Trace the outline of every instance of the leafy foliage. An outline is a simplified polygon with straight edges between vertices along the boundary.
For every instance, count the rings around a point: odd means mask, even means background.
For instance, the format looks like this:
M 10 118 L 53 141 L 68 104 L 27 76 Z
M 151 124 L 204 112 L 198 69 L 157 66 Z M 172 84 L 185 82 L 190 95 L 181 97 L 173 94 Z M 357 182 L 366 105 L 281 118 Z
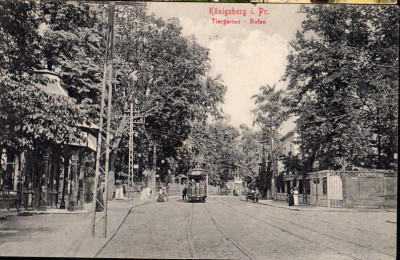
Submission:
M 398 51 L 396 47 L 399 35 L 397 13 L 396 9 L 385 6 L 369 6 L 365 8 L 354 6 L 321 6 L 304 6 L 300 9 L 307 17 L 296 37 L 291 43 L 292 51 L 288 58 L 288 64 L 284 78 L 289 82 L 287 103 L 291 108 L 291 112 L 299 116 L 297 123 L 299 131 L 303 138 L 302 147 L 305 157 L 305 164 L 309 170 L 314 160 L 320 160 L 321 169 L 336 167 L 335 158 L 344 157 L 353 164 L 389 168 L 393 158 L 393 151 L 397 148 L 398 92 Z M 377 155 L 373 150 L 373 145 L 378 149 Z M 385 141 L 389 139 L 394 141 L 389 144 Z
M 208 116 L 220 116 L 218 104 L 223 102 L 223 96 L 226 90 L 219 77 L 211 78 L 209 74 L 210 64 L 209 66 L 208 50 L 198 45 L 193 37 L 184 37 L 180 34 L 182 29 L 177 18 L 166 21 L 147 14 L 145 7 L 125 6 L 117 9 L 114 58 L 115 80 L 117 91 L 114 96 L 114 105 L 115 115 L 114 124 L 116 129 L 124 112 L 130 102 L 134 102 L 134 106 L 138 113 L 145 116 L 145 125 L 136 127 L 135 153 L 142 155 L 138 159 L 143 166 L 152 166 L 152 146 L 157 145 L 157 164 L 163 179 L 168 171 L 167 167 L 175 173 L 179 173 L 189 167 L 188 163 L 184 160 L 186 152 L 182 149 L 185 141 L 189 136 L 193 127 L 196 122 L 205 123 Z M 122 141 L 125 145 L 128 137 L 126 132 L 115 132 L 115 136 L 121 135 Z
M 256 184 L 260 190 L 262 190 L 264 195 L 268 189 L 271 191 L 271 184 L 272 176 L 277 173 L 277 162 L 278 158 L 277 151 L 277 144 L 279 141 L 278 134 L 278 130 L 281 125 L 287 118 L 288 113 L 286 107 L 283 102 L 285 94 L 283 90 L 276 90 L 276 86 L 261 86 L 259 94 L 252 97 L 255 101 L 257 107 L 252 111 L 255 116 L 254 124 L 257 124 L 261 127 L 263 148 L 263 153 L 259 176 L 257 179 Z
M 189 161 L 198 162 L 210 173 L 210 181 L 214 183 L 223 183 L 233 179 L 234 172 L 239 169 L 241 154 L 239 146 L 239 137 L 240 133 L 236 128 L 229 125 L 228 121 L 224 120 L 218 120 L 209 124 L 196 124 L 192 131 L 190 136 L 185 145 L 187 148 L 189 157 Z
M 69 77 L 76 78 L 83 82 L 96 83 L 95 79 L 84 71 L 77 70 L 76 62 L 83 57 L 92 55 L 85 46 L 76 44 L 74 40 L 81 39 L 82 35 L 79 30 L 73 30 L 87 22 L 77 17 L 86 17 L 90 9 L 88 5 L 79 5 L 72 3 L 64 4 L 56 3 L 20 2 L 5 1 L 0 4 L 1 19 L 0 24 L 1 35 L 0 70 L 1 106 L 0 113 L 1 133 L 0 146 L 16 149 L 22 149 L 34 145 L 58 145 L 71 143 L 81 136 L 77 126 L 88 119 L 84 104 L 80 104 L 80 100 L 49 95 L 36 88 L 39 80 L 34 78 L 34 70 L 42 68 L 52 69 L 56 67 L 64 69 L 68 65 L 71 69 Z M 79 83 L 66 81 L 67 85 L 63 86 L 75 97 L 72 90 L 77 89 L 84 92 L 86 88 Z M 76 8 L 81 10 L 74 19 L 69 16 L 76 12 Z M 70 64 L 75 62 L 75 66 Z

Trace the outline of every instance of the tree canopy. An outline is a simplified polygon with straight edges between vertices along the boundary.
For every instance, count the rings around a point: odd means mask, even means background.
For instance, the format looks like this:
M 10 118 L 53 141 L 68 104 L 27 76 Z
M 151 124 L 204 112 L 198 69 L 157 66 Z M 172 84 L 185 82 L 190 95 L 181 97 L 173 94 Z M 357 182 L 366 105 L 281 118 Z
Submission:
M 94 25 L 102 23 L 87 6 L 76 3 L 50 3 L 5 1 L 0 4 L 0 29 L 1 33 L 0 48 L 0 77 L 1 107 L 0 111 L 1 135 L 0 146 L 15 149 L 20 149 L 31 147 L 34 143 L 44 145 L 58 145 L 70 143 L 79 137 L 78 125 L 88 120 L 90 116 L 89 108 L 84 101 L 89 98 L 83 94 L 91 91 L 97 94 L 96 85 L 98 81 L 99 71 L 96 75 L 87 72 L 87 67 L 101 65 L 91 60 L 86 60 L 85 57 L 97 57 L 92 53 L 100 54 L 100 43 L 101 30 Z M 56 68 L 61 69 L 62 86 L 69 92 L 70 98 L 49 95 L 37 88 L 38 79 L 33 76 L 36 69 L 47 69 L 51 70 Z M 90 37 L 96 46 L 91 47 L 88 43 Z M 96 94 L 91 96 L 92 101 L 96 101 Z
M 297 123 L 298 129 L 303 138 L 302 146 L 309 169 L 315 159 L 319 159 L 323 168 L 338 167 L 334 159 L 342 157 L 354 165 L 384 168 L 390 168 L 393 161 L 393 154 L 397 146 L 398 94 L 398 14 L 396 9 L 385 6 L 369 6 L 365 8 L 354 6 L 319 6 L 302 6 L 300 11 L 306 14 L 306 18 L 291 45 L 292 50 L 288 58 L 288 64 L 284 78 L 288 83 L 288 91 L 287 104 L 291 107 L 291 112 L 299 116 Z

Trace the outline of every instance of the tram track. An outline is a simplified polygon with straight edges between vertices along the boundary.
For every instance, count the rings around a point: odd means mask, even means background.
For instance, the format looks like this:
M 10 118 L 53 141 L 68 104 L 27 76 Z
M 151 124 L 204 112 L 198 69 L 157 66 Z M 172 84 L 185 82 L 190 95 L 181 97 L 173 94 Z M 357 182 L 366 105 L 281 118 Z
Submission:
M 225 232 L 224 231 L 221 226 L 217 223 L 213 216 L 212 216 L 210 211 L 206 205 L 204 205 L 205 208 L 207 212 L 213 223 L 220 233 L 238 249 L 249 259 L 251 260 L 255 260 L 256 258 L 250 253 L 248 249 L 245 248 L 245 247 L 235 240 Z
M 349 225 L 342 225 L 340 226 L 336 224 L 338 223 L 331 222 L 326 220 L 320 219 L 312 215 L 299 213 L 298 211 L 295 213 L 292 212 L 292 214 L 302 216 L 309 218 L 311 217 L 312 218 L 315 220 L 334 226 L 336 228 L 346 230 L 350 229 L 364 232 L 383 237 L 386 237 L 396 239 L 396 236 L 388 235 L 389 234 L 384 234 L 377 232 L 354 227 Z M 266 206 L 268 205 L 264 205 L 262 206 Z
M 204 207 L 213 224 L 226 241 L 228 241 L 241 252 L 244 256 L 244 258 L 239 258 L 242 259 L 246 258 L 251 260 L 255 260 L 256 259 L 245 247 L 235 240 L 225 232 L 212 215 L 206 204 L 202 204 Z M 200 259 L 203 257 L 199 257 L 199 255 L 196 250 L 195 245 L 193 238 L 193 234 L 192 227 L 193 224 L 194 206 L 193 202 L 189 211 L 188 210 L 187 219 L 188 219 L 186 227 L 187 242 L 191 256 L 191 258 L 196 259 Z
M 374 251 L 378 253 L 386 255 L 391 257 L 395 257 L 386 253 L 376 250 L 355 242 L 344 239 L 321 232 L 316 230 L 291 221 L 285 220 L 283 219 L 269 214 L 263 213 L 263 215 L 276 219 L 283 222 L 292 224 L 297 226 L 314 232 L 328 237 L 360 247 Z M 352 227 L 351 229 L 364 232 L 371 233 L 374 235 L 377 235 L 385 237 L 394 238 L 394 237 L 389 235 L 385 235 L 380 233 Z M 315 220 L 321 221 L 321 222 L 329 224 L 335 227 L 336 228 L 345 230 L 349 228 L 348 226 L 342 227 L 339 226 L 334 223 L 327 221 L 322 220 L 317 218 L 312 218 Z M 298 215 L 304 216 L 306 217 L 310 217 L 310 215 L 295 213 Z
M 100 254 L 107 246 L 115 236 L 117 234 L 121 227 L 125 222 L 127 218 L 133 209 L 146 205 L 150 204 L 152 202 L 144 202 L 144 203 L 130 207 L 122 221 L 117 227 L 116 229 L 107 240 L 104 244 L 97 252 L 93 257 L 94 258 L 98 257 Z
M 362 259 L 352 255 L 344 253 L 332 247 L 327 246 L 319 242 L 297 234 L 289 230 L 267 222 L 263 219 L 256 217 L 241 210 L 236 207 L 234 207 L 232 203 L 223 202 L 218 199 L 215 201 L 230 208 L 235 210 L 235 212 L 239 212 L 264 224 L 271 226 L 280 230 L 281 231 L 291 235 L 300 239 L 308 241 L 314 244 L 318 244 L 322 247 L 332 250 L 341 255 L 349 257 L 353 259 Z M 263 213 L 263 215 L 277 220 L 286 223 L 288 223 L 297 227 L 305 229 L 309 231 L 328 237 L 332 239 L 339 240 L 340 242 L 344 242 L 373 251 L 380 254 L 393 258 L 393 255 L 390 255 L 384 252 L 379 251 L 360 244 L 333 236 L 299 224 L 268 214 Z
M 186 236 L 188 244 L 188 245 L 191 255 L 192 258 L 197 259 L 198 257 L 194 247 L 194 243 L 192 233 L 193 213 L 194 209 L 194 205 L 192 202 L 191 208 L 188 212 L 188 221 L 186 227 Z

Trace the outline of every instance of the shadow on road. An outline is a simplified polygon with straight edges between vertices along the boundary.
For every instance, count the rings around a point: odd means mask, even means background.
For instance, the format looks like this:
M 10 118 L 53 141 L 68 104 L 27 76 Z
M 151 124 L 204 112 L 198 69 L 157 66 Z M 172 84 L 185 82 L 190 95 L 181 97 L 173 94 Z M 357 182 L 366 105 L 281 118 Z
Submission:
M 189 203 L 189 200 L 188 200 L 179 199 L 175 201 L 179 202 L 184 203 Z

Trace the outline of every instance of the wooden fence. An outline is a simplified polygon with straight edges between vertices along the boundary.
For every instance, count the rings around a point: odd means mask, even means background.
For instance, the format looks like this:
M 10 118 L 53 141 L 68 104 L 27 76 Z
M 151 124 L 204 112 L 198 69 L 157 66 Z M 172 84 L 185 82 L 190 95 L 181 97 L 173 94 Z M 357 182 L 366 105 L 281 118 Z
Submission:
M 364 177 L 356 176 L 352 177 L 348 176 L 346 179 L 346 206 L 375 207 L 397 208 L 397 176 L 384 176 Z

